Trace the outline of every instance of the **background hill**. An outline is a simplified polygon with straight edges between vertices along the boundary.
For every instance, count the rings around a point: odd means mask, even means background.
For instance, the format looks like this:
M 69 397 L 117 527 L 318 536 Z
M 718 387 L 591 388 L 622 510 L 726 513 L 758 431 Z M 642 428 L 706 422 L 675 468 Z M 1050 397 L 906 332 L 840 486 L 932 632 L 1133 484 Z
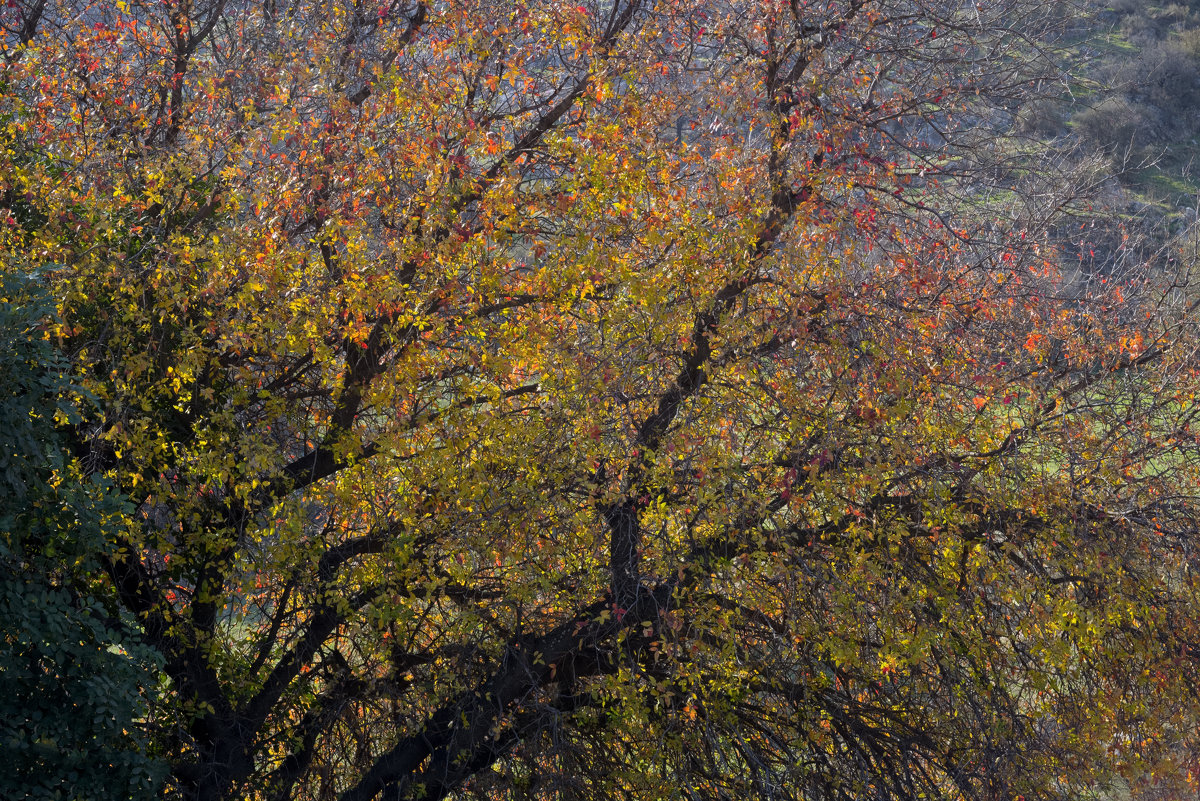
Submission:
M 1014 116 L 1013 132 L 1019 141 L 1034 140 L 1059 159 L 1089 165 L 1095 180 L 1095 202 L 1103 209 L 1102 218 L 1144 235 L 1146 244 L 1158 246 L 1181 235 L 1196 218 L 1197 195 L 1200 190 L 1200 14 L 1200 2 L 1162 4 L 1148 0 L 1119 0 L 1109 5 L 1092 4 L 1068 31 L 1059 55 L 1063 68 L 1063 83 L 1058 87 L 1046 87 L 1046 94 L 1023 104 Z

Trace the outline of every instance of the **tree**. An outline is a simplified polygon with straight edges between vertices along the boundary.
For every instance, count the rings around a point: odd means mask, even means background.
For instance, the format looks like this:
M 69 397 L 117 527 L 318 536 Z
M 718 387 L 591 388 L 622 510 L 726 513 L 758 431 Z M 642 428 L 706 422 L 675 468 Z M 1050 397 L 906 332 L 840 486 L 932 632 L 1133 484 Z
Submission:
M 1000 100 L 1029 91 L 1053 22 L 1038 3 L 863 0 L 836 2 L 305 2 L 25 3 L 5 9 L 6 197 L 10 263 L 46 265 L 77 380 L 100 404 L 71 430 L 78 469 L 108 479 L 137 506 L 105 562 L 112 591 L 163 657 L 167 688 L 146 724 L 172 762 L 173 791 L 186 798 L 658 798 L 1063 798 L 1160 764 L 1186 733 L 1187 708 L 1173 681 L 1186 672 L 1196 469 L 1194 322 L 1184 277 L 1144 269 L 1090 278 L 1061 265 L 1045 233 L 1071 199 L 1041 173 L 1006 171 L 1004 140 L 980 141 L 979 126 Z
M 135 722 L 146 713 L 145 687 L 155 679 L 154 655 L 139 645 L 129 621 L 120 620 L 103 602 L 106 593 L 96 590 L 107 520 L 122 513 L 121 504 L 101 485 L 74 486 L 50 415 L 71 413 L 59 403 L 68 386 L 63 374 L 67 365 L 38 333 L 39 320 L 52 316 L 52 307 L 32 283 L 7 276 L 0 290 L 0 370 L 5 377 L 0 403 L 0 490 L 7 500 L 0 512 L 0 634 L 6 647 L 0 654 L 0 747 L 6 771 L 0 777 L 0 794 L 13 799 L 151 799 L 163 768 L 147 755 L 147 745 Z

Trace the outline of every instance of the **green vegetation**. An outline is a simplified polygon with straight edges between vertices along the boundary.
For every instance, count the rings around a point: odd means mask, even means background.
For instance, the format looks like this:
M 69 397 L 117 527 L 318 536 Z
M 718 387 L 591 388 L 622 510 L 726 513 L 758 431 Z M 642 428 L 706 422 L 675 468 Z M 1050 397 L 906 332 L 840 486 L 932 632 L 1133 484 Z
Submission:
M 127 513 L 120 500 L 99 481 L 76 482 L 54 423 L 70 423 L 65 364 L 46 339 L 41 323 L 52 316 L 52 307 L 34 283 L 8 275 L 0 286 L 0 443 L 0 497 L 8 499 L 0 508 L 0 729 L 0 797 L 9 799 L 115 801 L 152 797 L 162 771 L 146 753 L 144 692 L 155 685 L 158 665 L 152 652 L 142 645 L 99 581 L 105 529 Z
M 1084 155 L 1099 149 L 1109 156 L 1113 177 L 1120 183 L 1128 200 L 1157 208 L 1159 214 L 1174 214 L 1181 208 L 1192 208 L 1200 188 L 1200 174 L 1196 172 L 1197 138 L 1200 134 L 1200 3 L 1160 5 L 1149 0 L 1126 0 L 1095 10 L 1089 33 L 1064 52 L 1064 67 L 1071 75 L 1070 89 L 1057 98 L 1041 100 L 1022 109 L 1018 117 L 1019 127 L 1046 140 L 1058 139 L 1058 148 Z

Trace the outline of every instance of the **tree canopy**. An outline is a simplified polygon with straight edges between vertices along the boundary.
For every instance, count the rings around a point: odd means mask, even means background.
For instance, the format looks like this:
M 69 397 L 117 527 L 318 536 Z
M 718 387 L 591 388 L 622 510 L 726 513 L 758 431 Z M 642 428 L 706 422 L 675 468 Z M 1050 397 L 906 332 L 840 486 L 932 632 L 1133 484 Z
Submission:
M 1194 612 L 1191 565 L 1197 490 L 1195 306 L 1185 270 L 1128 259 L 1100 271 L 1065 260 L 1055 238 L 1077 201 L 1069 180 L 992 134 L 995 113 L 1028 97 L 1054 65 L 1056 11 L 1037 2 L 932 0 L 444 0 L 154 0 L 16 0 L 2 10 L 4 271 L 39 274 L 58 307 L 43 330 L 71 360 L 80 418 L 64 428 L 75 474 L 107 480 L 131 505 L 101 549 L 109 592 L 162 657 L 162 686 L 138 726 L 171 765 L 167 792 L 189 799 L 560 798 L 1057 799 L 1185 771 Z

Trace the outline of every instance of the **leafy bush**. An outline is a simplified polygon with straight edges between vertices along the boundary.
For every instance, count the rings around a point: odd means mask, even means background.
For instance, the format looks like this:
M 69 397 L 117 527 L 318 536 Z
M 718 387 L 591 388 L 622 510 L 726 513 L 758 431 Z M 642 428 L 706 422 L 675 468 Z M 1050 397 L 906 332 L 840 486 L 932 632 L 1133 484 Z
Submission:
M 76 799 L 124 801 L 152 797 L 161 772 L 137 732 L 146 707 L 140 690 L 154 680 L 155 655 L 137 640 L 132 626 L 116 618 L 114 610 L 104 603 L 99 562 L 105 545 L 104 528 L 108 519 L 122 512 L 120 500 L 100 484 L 71 482 L 53 420 L 68 413 L 58 401 L 68 387 L 60 358 L 40 333 L 40 324 L 51 309 L 31 280 L 0 275 L 0 402 L 0 497 L 9 499 L 0 512 L 0 702 L 0 797 L 11 799 Z

